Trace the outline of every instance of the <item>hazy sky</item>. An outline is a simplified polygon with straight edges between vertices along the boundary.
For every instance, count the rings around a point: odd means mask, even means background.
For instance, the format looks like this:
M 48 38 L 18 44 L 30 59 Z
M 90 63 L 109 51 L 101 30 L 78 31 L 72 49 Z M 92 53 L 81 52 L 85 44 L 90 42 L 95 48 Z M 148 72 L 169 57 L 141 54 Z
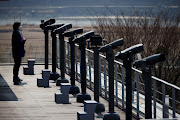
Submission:
M 7 6 L 10 7 L 15 7 L 32 6 L 30 7 L 39 6 L 72 6 L 76 6 L 89 5 L 87 6 L 94 5 L 92 6 L 99 5 L 109 5 L 126 6 L 133 6 L 140 5 L 140 6 L 144 5 L 148 6 L 149 5 L 159 5 L 157 6 L 164 5 L 179 6 L 180 4 L 180 0 L 12 0 L 4 1 L 0 0 L 0 6 L 3 7 Z

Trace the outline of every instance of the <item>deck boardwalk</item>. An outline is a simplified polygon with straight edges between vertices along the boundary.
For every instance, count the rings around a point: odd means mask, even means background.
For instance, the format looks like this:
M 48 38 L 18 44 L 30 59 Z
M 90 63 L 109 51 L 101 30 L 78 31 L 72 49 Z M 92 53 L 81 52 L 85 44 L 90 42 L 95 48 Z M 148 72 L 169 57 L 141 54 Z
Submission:
M 50 86 L 49 88 L 37 87 L 37 78 L 41 78 L 41 72 L 43 68 L 44 70 L 44 66 L 40 65 L 35 65 L 35 75 L 23 75 L 22 67 L 21 65 L 20 72 L 20 78 L 24 80 L 22 85 L 14 86 L 12 80 L 13 76 L 12 72 L 13 68 L 13 66 L 8 65 L 10 66 L 0 66 L 0 73 L 2 77 L 0 79 L 0 120 L 77 120 L 77 112 L 79 111 L 83 111 L 83 105 L 82 103 L 78 103 L 76 102 L 76 98 L 74 96 L 70 95 L 70 100 L 71 104 L 56 104 L 54 98 L 54 93 L 59 91 L 60 89 L 59 87 L 55 85 L 54 81 L 50 80 Z M 115 111 L 120 115 L 121 119 L 121 120 L 125 120 L 125 112 L 124 112 L 119 109 L 115 107 Z M 106 109 L 106 113 L 108 110 L 108 102 L 102 98 L 100 98 L 100 101 L 105 104 Z M 91 95 L 93 100 L 93 92 L 88 89 L 87 88 L 87 92 Z M 98 120 L 102 120 L 102 118 L 97 118 L 97 115 L 95 114 L 96 118 L 94 119 Z M 79 87 L 80 87 L 80 83 L 76 82 Z M 67 79 L 69 79 L 69 76 L 66 76 Z

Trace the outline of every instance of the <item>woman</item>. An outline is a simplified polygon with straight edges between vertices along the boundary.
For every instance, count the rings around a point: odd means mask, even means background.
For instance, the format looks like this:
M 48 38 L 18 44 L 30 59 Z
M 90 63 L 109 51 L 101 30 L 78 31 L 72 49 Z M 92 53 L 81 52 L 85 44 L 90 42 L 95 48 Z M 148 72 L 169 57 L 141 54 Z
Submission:
M 26 56 L 25 55 L 25 51 L 24 46 L 26 39 L 24 38 L 23 37 L 21 33 L 22 29 L 21 24 L 20 22 L 15 22 L 13 25 L 12 43 L 12 52 L 14 60 L 13 76 L 13 79 L 14 85 L 18 85 L 20 84 L 22 80 L 18 77 L 19 71 L 20 66 L 22 57 Z

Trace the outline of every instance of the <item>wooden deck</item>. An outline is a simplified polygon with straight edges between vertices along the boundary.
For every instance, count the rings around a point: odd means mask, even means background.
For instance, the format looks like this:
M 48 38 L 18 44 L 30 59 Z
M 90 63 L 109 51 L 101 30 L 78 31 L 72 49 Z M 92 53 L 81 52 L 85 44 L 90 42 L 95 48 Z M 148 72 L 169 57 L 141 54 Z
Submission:
M 77 112 L 82 111 L 83 111 L 84 108 L 82 103 L 78 103 L 76 102 L 76 98 L 74 96 L 70 95 L 70 100 L 71 104 L 56 104 L 54 98 L 54 93 L 60 91 L 60 87 L 56 86 L 54 82 L 55 81 L 50 80 L 50 87 L 48 88 L 41 87 L 37 87 L 37 78 L 41 78 L 41 73 L 44 68 L 44 66 L 40 65 L 35 65 L 35 75 L 24 75 L 22 65 L 19 72 L 20 74 L 20 78 L 24 80 L 23 81 L 22 85 L 13 85 L 12 79 L 13 77 L 12 70 L 13 72 L 13 66 L 8 65 L 10 66 L 0 66 L 0 116 L 0 120 L 77 120 Z M 125 112 L 121 111 L 119 108 L 115 108 L 115 111 L 120 115 L 121 119 L 121 120 L 125 120 Z M 108 102 L 102 98 L 100 98 L 100 101 L 104 104 L 106 108 L 106 112 L 104 113 L 108 112 Z M 88 89 L 87 88 L 87 93 L 89 93 L 93 100 L 93 92 Z M 95 114 L 95 120 L 102 120 L 102 118 L 97 118 L 97 114 Z M 80 88 L 80 85 L 77 81 L 76 83 Z M 69 76 L 66 76 L 67 79 L 69 79 Z M 57 72 L 59 72 L 58 69 Z

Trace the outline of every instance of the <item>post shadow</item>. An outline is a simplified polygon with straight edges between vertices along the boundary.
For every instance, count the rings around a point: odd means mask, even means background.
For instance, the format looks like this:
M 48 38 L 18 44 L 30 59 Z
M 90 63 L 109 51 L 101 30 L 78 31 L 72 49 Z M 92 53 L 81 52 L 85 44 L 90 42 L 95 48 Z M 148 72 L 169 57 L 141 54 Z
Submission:
M 0 101 L 18 101 L 18 98 L 17 97 L 11 89 L 5 80 L 0 73 Z

